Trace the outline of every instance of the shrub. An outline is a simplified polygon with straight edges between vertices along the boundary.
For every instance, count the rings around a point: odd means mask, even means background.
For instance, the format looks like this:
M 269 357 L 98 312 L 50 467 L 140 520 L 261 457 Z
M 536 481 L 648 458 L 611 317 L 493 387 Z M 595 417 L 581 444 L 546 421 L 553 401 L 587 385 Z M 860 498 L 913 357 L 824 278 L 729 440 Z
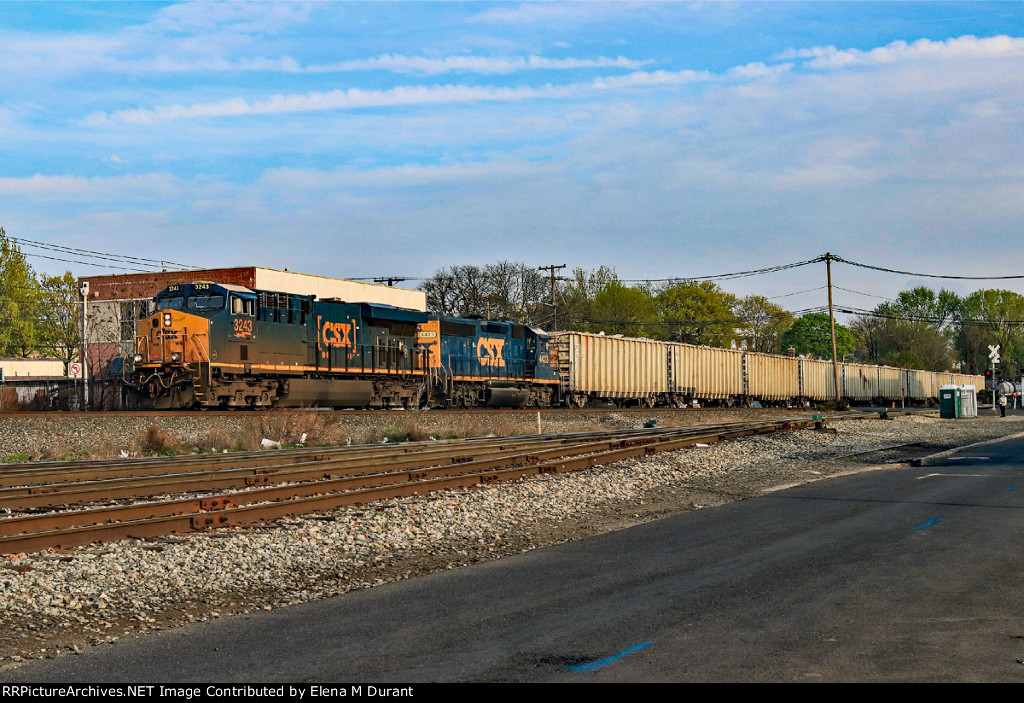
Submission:
M 166 430 L 156 424 L 152 424 L 147 429 L 143 437 L 137 443 L 143 452 L 162 454 L 176 454 L 179 448 L 177 444 Z

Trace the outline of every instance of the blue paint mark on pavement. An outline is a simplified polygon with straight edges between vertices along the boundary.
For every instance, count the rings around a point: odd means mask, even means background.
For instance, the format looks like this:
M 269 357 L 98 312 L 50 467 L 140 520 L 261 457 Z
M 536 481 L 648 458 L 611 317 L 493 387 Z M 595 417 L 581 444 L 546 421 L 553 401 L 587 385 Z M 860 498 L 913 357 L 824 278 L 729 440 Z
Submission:
M 571 670 L 585 672 L 594 671 L 629 654 L 653 644 L 653 640 L 633 647 L 616 655 L 603 659 L 581 664 L 566 667 Z
M 932 525 L 936 523 L 941 521 L 941 518 L 934 518 L 928 520 L 924 523 L 916 527 L 910 528 L 915 530 L 924 528 Z
M 1006 492 L 1012 491 L 1014 489 L 1015 485 L 1016 484 L 1011 484 L 1006 490 Z

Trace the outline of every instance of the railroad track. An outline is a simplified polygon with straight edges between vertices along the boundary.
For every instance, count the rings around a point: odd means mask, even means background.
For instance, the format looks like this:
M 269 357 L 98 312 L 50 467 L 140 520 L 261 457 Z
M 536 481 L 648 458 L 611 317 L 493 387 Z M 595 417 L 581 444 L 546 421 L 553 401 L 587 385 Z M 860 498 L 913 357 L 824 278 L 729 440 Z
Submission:
M 483 407 L 446 409 L 442 411 L 445 415 L 466 414 L 470 415 L 489 414 L 507 415 L 524 414 L 529 415 L 539 413 L 543 415 L 564 413 L 581 414 L 602 414 L 612 412 L 647 414 L 665 412 L 680 414 L 700 412 L 727 412 L 739 410 L 752 411 L 756 408 L 707 405 L 696 407 L 671 408 L 666 406 L 649 407 L 636 405 L 617 407 L 608 404 L 581 408 L 570 408 L 562 406 L 543 408 L 499 408 Z M 177 410 L 105 410 L 61 411 L 60 417 L 78 419 L 115 418 L 133 417 L 154 419 L 192 417 L 257 417 L 272 413 L 309 413 L 310 408 L 277 408 L 269 410 L 239 409 Z M 337 409 L 325 408 L 314 410 L 319 413 L 341 416 L 389 416 L 416 415 L 417 411 L 408 411 L 396 408 L 371 410 L 359 409 Z M 2 410 L 0 418 L 44 418 L 49 411 L 43 410 Z M 768 411 L 785 409 L 774 407 L 758 408 Z M 874 411 L 870 408 L 861 407 L 862 412 Z
M 15 465 L 0 470 L 0 509 L 10 513 L 0 517 L 0 553 L 17 553 L 130 538 L 151 538 L 329 510 L 344 505 L 518 479 L 525 476 L 575 471 L 636 457 L 755 434 L 824 425 L 824 420 L 801 418 L 719 423 L 711 425 L 425 442 L 145 459 Z M 830 416 L 828 420 L 877 418 L 876 412 Z

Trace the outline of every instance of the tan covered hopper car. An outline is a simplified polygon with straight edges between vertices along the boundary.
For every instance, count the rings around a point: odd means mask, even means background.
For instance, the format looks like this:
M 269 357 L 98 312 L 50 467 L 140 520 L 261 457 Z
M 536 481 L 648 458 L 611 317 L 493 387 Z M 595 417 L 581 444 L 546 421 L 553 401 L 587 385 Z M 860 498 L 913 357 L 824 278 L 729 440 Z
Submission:
M 758 402 L 786 405 L 793 403 L 826 401 L 835 398 L 835 376 L 832 362 L 651 340 L 577 332 L 561 332 L 552 334 L 553 347 L 558 359 L 561 396 L 566 405 L 579 406 L 595 399 L 627 404 L 682 406 L 691 403 L 717 402 L 729 405 Z M 961 374 L 939 373 L 860 364 L 839 364 L 843 398 L 858 403 L 897 402 L 904 398 L 919 402 L 934 401 L 942 384 L 983 386 L 983 377 Z

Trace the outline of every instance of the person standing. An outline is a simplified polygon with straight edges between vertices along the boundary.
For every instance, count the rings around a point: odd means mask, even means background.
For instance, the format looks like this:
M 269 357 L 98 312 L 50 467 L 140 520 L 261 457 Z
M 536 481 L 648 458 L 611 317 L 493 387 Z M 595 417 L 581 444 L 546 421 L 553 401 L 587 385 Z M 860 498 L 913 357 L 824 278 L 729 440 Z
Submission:
M 1006 396 L 1002 393 L 999 398 L 999 405 L 1000 413 L 1001 417 L 1006 417 L 1006 404 L 1007 406 Z

